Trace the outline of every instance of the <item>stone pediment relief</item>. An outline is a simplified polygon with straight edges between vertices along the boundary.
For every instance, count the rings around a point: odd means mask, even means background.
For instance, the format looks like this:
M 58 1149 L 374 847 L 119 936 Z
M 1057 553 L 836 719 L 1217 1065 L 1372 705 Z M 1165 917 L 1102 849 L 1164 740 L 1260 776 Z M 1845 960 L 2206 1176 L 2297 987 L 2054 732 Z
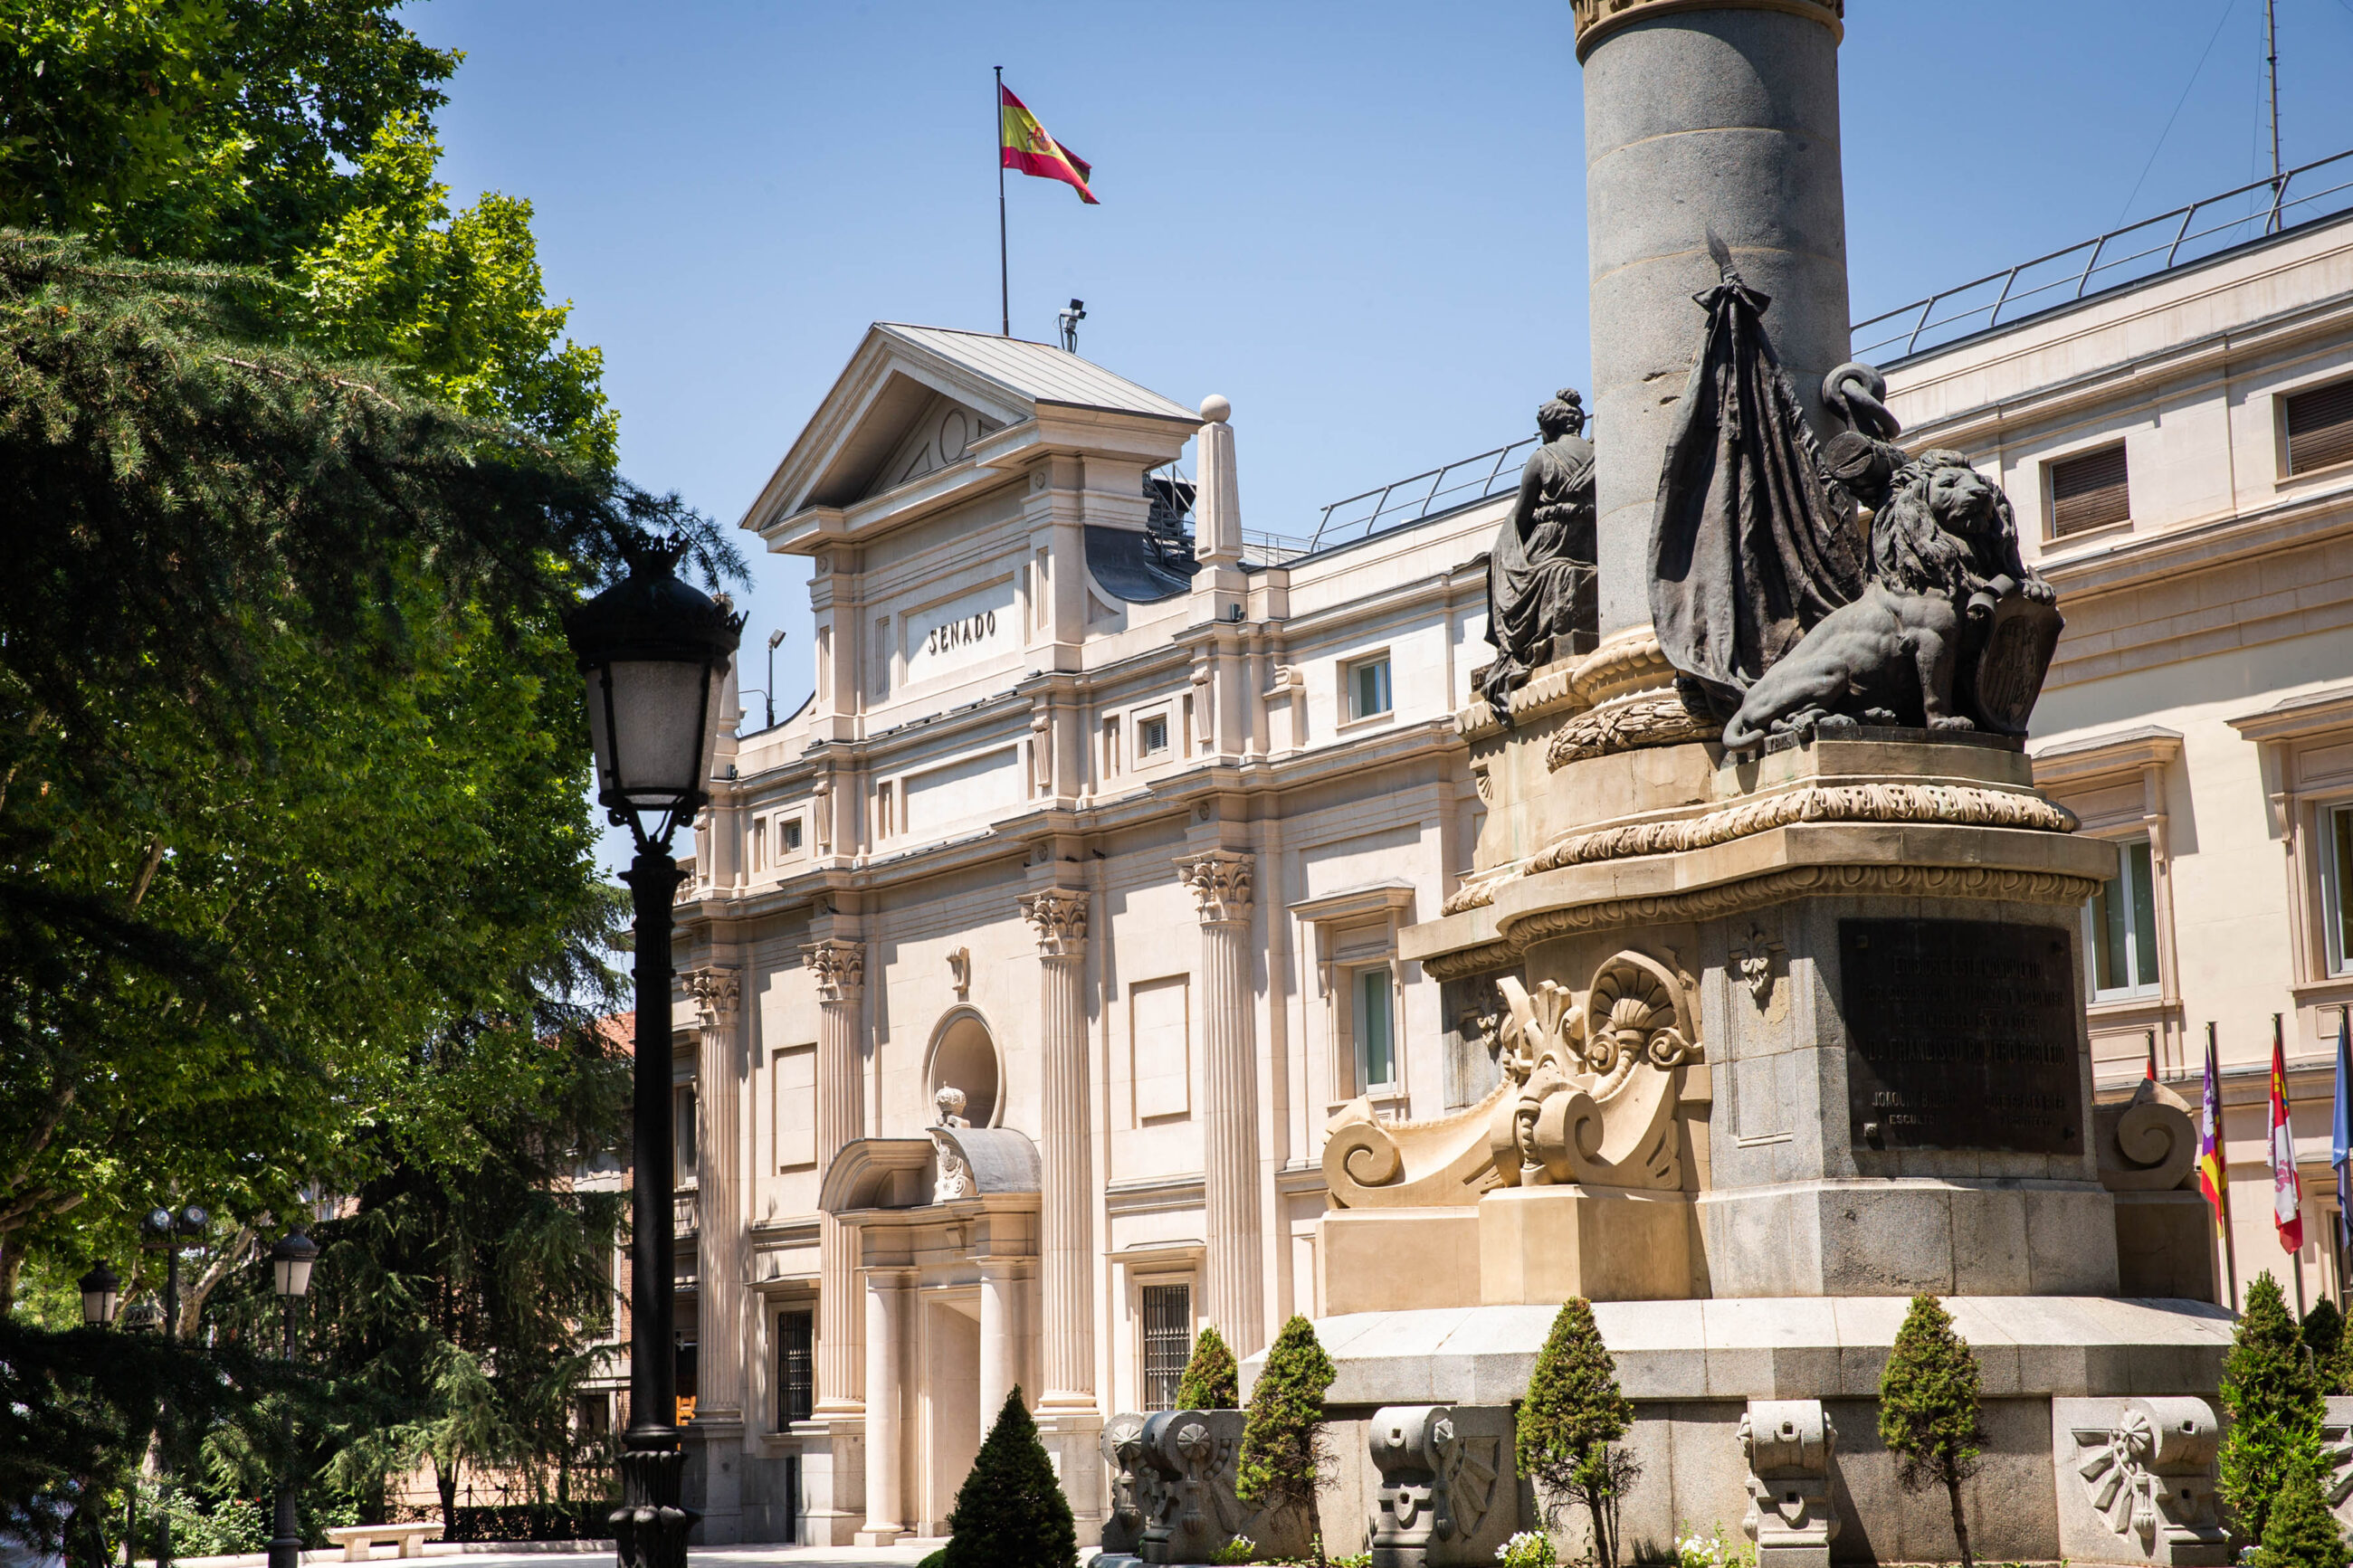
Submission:
M 862 500 L 959 463 L 968 457 L 975 441 L 1003 426 L 1003 422 L 956 400 L 935 394 L 909 420 L 897 443 L 856 499 Z
M 811 429 L 831 423 L 830 440 L 807 458 L 813 473 L 802 503 L 848 507 L 966 459 L 975 443 L 1027 416 L 1025 410 L 954 390 L 954 384 L 895 357 L 870 368 L 865 389 L 853 404 L 822 411 Z

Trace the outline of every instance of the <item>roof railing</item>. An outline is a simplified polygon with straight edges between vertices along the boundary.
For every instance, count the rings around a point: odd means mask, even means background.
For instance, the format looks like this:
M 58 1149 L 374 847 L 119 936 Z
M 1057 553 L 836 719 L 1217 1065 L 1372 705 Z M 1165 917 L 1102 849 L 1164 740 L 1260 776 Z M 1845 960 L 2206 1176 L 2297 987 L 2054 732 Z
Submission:
M 1517 488 L 1521 464 L 1540 440 L 1533 436 L 1512 444 L 1407 478 L 1325 506 L 1305 553 L 1368 537 Z
M 2071 304 L 2094 292 L 2207 258 L 2241 243 L 2353 209 L 2353 149 L 2129 225 L 1854 324 L 1854 356 L 1870 362 L 1895 344 L 1892 361 L 1944 345 L 1972 333 Z M 2244 197 L 2248 210 L 2198 227 L 2200 218 Z M 2239 233 L 2260 223 L 2256 234 Z

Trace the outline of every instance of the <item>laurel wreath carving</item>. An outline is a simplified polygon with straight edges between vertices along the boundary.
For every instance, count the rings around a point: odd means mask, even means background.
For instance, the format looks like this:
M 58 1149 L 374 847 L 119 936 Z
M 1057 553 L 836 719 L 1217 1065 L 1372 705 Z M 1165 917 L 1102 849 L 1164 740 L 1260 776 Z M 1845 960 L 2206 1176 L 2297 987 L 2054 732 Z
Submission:
M 1852 822 L 1936 823 L 2072 833 L 2079 824 L 2072 812 L 2038 795 L 1965 785 L 1870 784 L 1810 787 L 1745 802 L 1730 808 L 1692 818 L 1635 824 L 1566 837 L 1538 854 L 1529 864 L 1531 873 L 1568 866 L 1704 848 L 1798 823 Z
M 1721 726 L 1690 711 L 1678 695 L 1642 698 L 1575 715 L 1557 729 L 1547 746 L 1547 769 L 1555 772 L 1572 763 L 1592 757 L 1637 749 L 1713 738 L 1721 733 Z

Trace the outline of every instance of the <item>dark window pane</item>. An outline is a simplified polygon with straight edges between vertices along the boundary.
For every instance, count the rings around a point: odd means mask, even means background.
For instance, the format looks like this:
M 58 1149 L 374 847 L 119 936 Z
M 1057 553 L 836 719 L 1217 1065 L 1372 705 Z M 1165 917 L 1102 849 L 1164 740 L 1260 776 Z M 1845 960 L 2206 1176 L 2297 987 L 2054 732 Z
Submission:
M 811 1419 L 814 1405 L 814 1313 L 806 1310 L 783 1312 L 778 1318 L 777 1352 L 778 1424 L 780 1427 Z
M 2289 396 L 2285 401 L 2289 473 L 2301 474 L 2353 459 L 2353 380 Z
M 1164 1411 L 1175 1408 L 1179 1384 L 1192 1352 L 1192 1319 L 1188 1284 L 1145 1286 L 1141 1290 L 1144 1322 L 1143 1345 L 1143 1395 L 1146 1410 Z
M 2159 979 L 2155 929 L 2151 845 L 2145 840 L 2125 846 L 2125 865 L 2131 886 L 2131 918 L 2134 962 L 2132 978 L 2135 986 L 2144 988 L 2155 986 Z
M 2050 468 L 2053 538 L 2060 538 L 2127 521 L 2131 515 L 2126 447 L 2120 444 L 2055 462 Z
M 2335 951 L 2332 956 L 2334 969 L 2340 973 L 2353 969 L 2353 808 L 2341 808 L 2331 812 L 2335 902 L 2333 940 Z

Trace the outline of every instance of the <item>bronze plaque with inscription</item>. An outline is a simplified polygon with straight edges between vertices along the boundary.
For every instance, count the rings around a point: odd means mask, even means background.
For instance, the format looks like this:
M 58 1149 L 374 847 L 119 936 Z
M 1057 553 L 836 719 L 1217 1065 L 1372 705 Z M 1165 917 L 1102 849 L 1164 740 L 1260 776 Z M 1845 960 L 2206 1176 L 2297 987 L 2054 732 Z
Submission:
M 2083 1147 L 2084 1110 L 2071 942 L 2063 928 L 1956 920 L 1842 920 L 1839 931 L 1852 1137 L 1857 1149 L 1989 1150 L 2042 1153 L 2077 1153 Z

